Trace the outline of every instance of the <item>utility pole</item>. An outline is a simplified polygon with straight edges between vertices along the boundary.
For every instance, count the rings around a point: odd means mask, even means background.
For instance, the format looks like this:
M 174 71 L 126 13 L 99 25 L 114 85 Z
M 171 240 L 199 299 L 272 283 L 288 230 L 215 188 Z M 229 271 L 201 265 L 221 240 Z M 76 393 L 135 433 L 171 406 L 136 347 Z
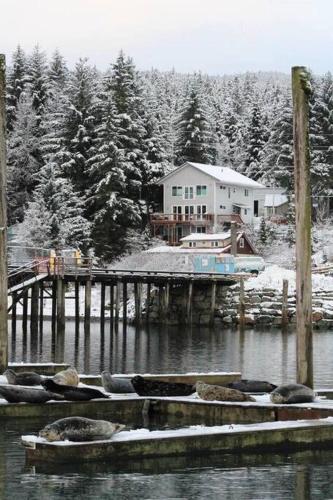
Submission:
M 295 196 L 296 236 L 296 298 L 297 342 L 296 348 L 297 352 L 297 382 L 313 388 L 313 356 L 312 333 L 312 287 L 311 264 L 311 200 L 310 175 L 309 128 L 309 97 L 311 90 L 308 73 L 305 67 L 292 67 L 293 122 L 294 162 Z
M 7 368 L 8 360 L 8 346 L 7 301 L 8 290 L 7 275 L 7 222 L 6 199 L 6 125 L 5 102 L 5 72 L 6 64 L 4 55 L 0 54 L 0 374 Z

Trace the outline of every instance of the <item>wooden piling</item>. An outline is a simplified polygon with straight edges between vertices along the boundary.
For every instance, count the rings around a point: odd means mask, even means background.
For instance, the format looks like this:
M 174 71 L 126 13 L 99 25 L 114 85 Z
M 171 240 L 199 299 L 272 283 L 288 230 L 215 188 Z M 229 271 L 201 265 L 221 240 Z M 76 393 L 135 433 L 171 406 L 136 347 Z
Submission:
M 116 285 L 116 291 L 115 310 L 115 323 L 118 324 L 119 322 L 120 303 L 121 287 L 121 283 L 119 280 Z
M 169 316 L 170 298 L 170 284 L 168 280 L 166 284 L 165 283 L 163 302 L 163 321 L 166 323 L 168 323 Z
M 210 317 L 210 325 L 212 326 L 214 323 L 215 314 L 216 296 L 216 282 L 214 279 L 211 286 L 211 298 Z
M 237 226 L 236 222 L 231 222 L 230 227 L 231 246 L 231 253 L 233 256 L 237 256 Z
M 6 113 L 5 109 L 6 81 L 5 69 L 6 67 L 5 56 L 0 53 L 0 374 L 7 368 L 8 362 L 8 329 L 7 296 L 8 292 L 7 273 L 7 222 L 6 193 L 7 176 L 6 169 Z
M 293 122 L 294 167 L 295 189 L 296 250 L 296 315 L 297 337 L 297 382 L 313 388 L 313 357 L 312 334 L 312 297 L 311 264 L 311 212 L 312 208 L 311 201 L 310 170 L 309 131 L 309 96 L 311 92 L 308 73 L 305 67 L 292 67 Z
M 105 325 L 105 283 L 101 283 L 101 291 L 100 310 L 100 328 L 102 333 L 104 333 Z
M 110 288 L 110 330 L 111 330 L 114 317 L 114 285 L 111 285 Z
M 12 301 L 11 320 L 11 334 L 12 344 L 15 343 L 16 339 L 16 335 L 17 323 L 16 325 L 17 317 L 17 292 L 13 292 L 12 297 Z
M 55 278 L 52 283 L 52 304 L 51 323 L 52 343 L 54 346 L 56 336 L 56 332 L 57 312 L 57 281 Z
M 135 306 L 135 321 L 137 325 L 141 325 L 142 319 L 142 283 L 135 283 L 134 286 Z
M 34 339 L 38 338 L 38 320 L 39 298 L 39 283 L 37 282 L 32 285 L 31 290 L 31 301 L 30 324 L 30 331 L 31 339 Z
M 88 279 L 85 283 L 85 302 L 84 323 L 84 331 L 85 337 L 90 335 L 90 330 L 91 310 L 91 287 L 92 283 L 90 279 Z
M 289 319 L 288 318 L 288 280 L 284 279 L 283 281 L 282 300 L 282 314 L 281 323 L 283 327 L 287 327 Z
M 43 326 L 44 306 L 44 286 L 42 281 L 40 282 L 39 293 L 39 329 L 40 339 L 42 339 L 43 333 Z
M 244 327 L 245 323 L 245 302 L 244 283 L 244 279 L 242 278 L 241 277 L 240 282 L 239 305 L 239 323 L 240 327 Z
M 75 291 L 74 289 L 75 299 L 75 338 L 79 338 L 80 328 L 80 286 L 79 281 L 76 280 L 74 285 Z
M 65 285 L 63 279 L 60 277 L 58 277 L 57 282 L 57 316 L 56 339 L 56 353 L 55 351 L 56 358 L 56 362 L 60 363 L 64 361 L 63 357 L 64 357 L 65 330 Z
M 145 316 L 146 322 L 149 322 L 149 318 L 150 312 L 149 308 L 151 299 L 151 284 L 149 283 L 147 283 L 147 287 L 146 294 L 147 292 L 146 301 L 146 312 Z
M 127 282 L 125 281 L 123 281 L 123 326 L 124 328 L 127 322 L 127 286 Z
M 28 290 L 26 290 L 23 295 L 22 298 L 22 325 L 23 339 L 26 338 L 27 334 L 27 329 L 28 309 Z

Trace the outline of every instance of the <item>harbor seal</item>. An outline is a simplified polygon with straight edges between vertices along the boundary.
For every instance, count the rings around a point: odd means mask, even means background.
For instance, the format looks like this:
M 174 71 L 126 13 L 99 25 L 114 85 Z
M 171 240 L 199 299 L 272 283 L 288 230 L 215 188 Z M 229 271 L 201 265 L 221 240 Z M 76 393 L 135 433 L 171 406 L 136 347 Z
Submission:
M 103 440 L 111 438 L 111 436 L 125 428 L 125 425 L 102 420 L 95 420 L 82 417 L 68 417 L 56 421 L 46 426 L 39 432 L 39 436 L 44 438 L 49 442 L 67 440 L 81 442 L 88 441 Z
M 249 392 L 253 393 L 256 392 L 265 393 L 269 393 L 273 391 L 277 386 L 266 381 L 262 381 L 242 379 L 243 380 L 227 383 L 226 387 L 238 390 L 242 392 Z
M 51 379 L 47 379 L 42 382 L 42 386 L 47 390 L 54 393 L 63 395 L 64 399 L 71 401 L 87 401 L 92 399 L 103 398 L 108 398 L 111 397 L 102 392 L 96 389 L 88 387 L 80 387 L 64 385 L 58 384 Z
M 19 373 L 15 373 L 15 371 L 11 369 L 7 369 L 3 374 L 6 377 L 9 384 L 30 386 L 37 385 L 41 385 L 43 378 L 42 376 L 32 371 L 23 372 Z
M 199 380 L 196 384 L 196 391 L 199 397 L 204 400 L 209 401 L 233 401 L 237 402 L 250 401 L 255 402 L 255 399 L 247 394 L 237 390 L 221 386 L 213 385 L 206 384 Z
M 270 399 L 273 403 L 278 404 L 293 404 L 300 403 L 311 402 L 315 399 L 315 395 L 314 391 L 310 388 L 304 385 L 300 384 L 285 384 L 277 387 L 270 395 Z
M 51 379 L 58 384 L 63 385 L 74 386 L 78 386 L 79 382 L 79 377 L 77 372 L 75 368 L 70 367 L 65 370 L 59 372 L 55 375 Z
M 106 392 L 115 393 L 135 393 L 135 390 L 131 381 L 132 380 L 112 376 L 109 371 L 103 371 L 101 374 L 101 379 L 103 387 Z
M 12 403 L 19 403 L 23 402 L 28 403 L 44 403 L 50 400 L 62 400 L 65 398 L 61 395 L 52 393 L 43 389 L 31 388 L 20 386 L 7 385 L 1 384 L 0 387 L 0 397 L 4 398 L 7 402 Z
M 131 379 L 133 385 L 136 393 L 141 396 L 155 396 L 159 397 L 176 396 L 186 396 L 191 394 L 195 392 L 195 388 L 193 385 L 181 383 L 175 383 L 144 379 L 144 378 L 138 375 Z

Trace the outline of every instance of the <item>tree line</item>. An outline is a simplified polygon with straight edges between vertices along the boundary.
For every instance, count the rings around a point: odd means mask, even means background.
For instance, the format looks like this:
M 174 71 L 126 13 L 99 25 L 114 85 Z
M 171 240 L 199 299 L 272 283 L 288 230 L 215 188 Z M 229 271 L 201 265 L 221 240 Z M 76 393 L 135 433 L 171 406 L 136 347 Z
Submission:
M 98 257 L 109 260 L 125 252 L 145 246 L 149 240 L 148 214 L 159 208 L 162 200 L 157 181 L 176 166 L 188 161 L 210 164 L 228 165 L 240 172 L 266 185 L 281 186 L 292 192 L 292 109 L 290 83 L 288 75 L 269 73 L 249 73 L 232 76 L 211 76 L 200 74 L 182 74 L 175 72 L 137 71 L 134 62 L 122 52 L 106 71 L 102 72 L 90 65 L 87 59 L 80 59 L 72 70 L 68 68 L 62 55 L 57 50 L 50 59 L 38 46 L 29 55 L 19 46 L 12 56 L 12 64 L 7 73 L 8 183 L 8 216 L 10 225 L 16 225 L 19 238 L 35 246 L 58 248 L 71 246 L 81 248 L 85 253 L 89 249 Z M 319 195 L 330 195 L 333 177 L 333 83 L 331 73 L 320 77 L 312 76 L 311 115 L 310 119 L 313 192 Z

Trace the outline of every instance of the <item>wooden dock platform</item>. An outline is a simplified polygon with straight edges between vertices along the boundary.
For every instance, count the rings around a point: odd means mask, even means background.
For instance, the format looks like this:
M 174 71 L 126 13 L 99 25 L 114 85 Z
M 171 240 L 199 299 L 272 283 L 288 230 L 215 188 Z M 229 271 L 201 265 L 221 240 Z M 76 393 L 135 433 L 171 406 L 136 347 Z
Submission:
M 271 422 L 244 426 L 240 425 L 232 426 L 204 427 L 200 426 L 174 430 L 150 431 L 143 429 L 131 431 L 124 431 L 115 435 L 110 440 L 78 443 L 70 442 L 54 442 L 50 443 L 41 438 L 30 436 L 22 436 L 22 443 L 26 449 L 26 456 L 29 463 L 48 462 L 70 463 L 79 462 L 104 460 L 125 460 L 141 458 L 219 453 L 220 454 L 246 452 L 286 451 L 296 449 L 333 448 L 333 420 L 312 420 L 292 422 Z
M 18 373 L 28 371 L 33 371 L 39 374 L 44 375 L 52 376 L 61 371 L 67 369 L 70 365 L 66 363 L 9 363 L 7 367 Z

